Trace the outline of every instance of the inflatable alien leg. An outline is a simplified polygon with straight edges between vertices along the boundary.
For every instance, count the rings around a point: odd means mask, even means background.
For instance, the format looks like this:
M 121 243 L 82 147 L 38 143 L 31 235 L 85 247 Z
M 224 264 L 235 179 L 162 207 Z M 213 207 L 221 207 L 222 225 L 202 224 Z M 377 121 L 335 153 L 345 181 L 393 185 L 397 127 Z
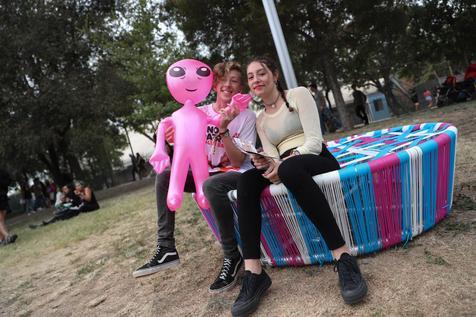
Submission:
M 190 162 L 189 158 L 183 148 L 176 148 L 174 152 L 174 156 L 171 168 L 171 173 L 169 187 L 167 197 L 167 205 L 170 210 L 174 211 L 180 207 L 183 199 L 183 195 L 186 179 L 188 175 L 188 171 Z
M 195 183 L 196 193 L 196 200 L 200 207 L 204 209 L 208 209 L 210 208 L 203 191 L 203 184 L 205 180 L 209 177 L 208 169 L 208 162 L 206 156 L 194 156 L 191 160 L 191 167 Z M 203 165 L 207 167 L 205 170 L 203 167 Z

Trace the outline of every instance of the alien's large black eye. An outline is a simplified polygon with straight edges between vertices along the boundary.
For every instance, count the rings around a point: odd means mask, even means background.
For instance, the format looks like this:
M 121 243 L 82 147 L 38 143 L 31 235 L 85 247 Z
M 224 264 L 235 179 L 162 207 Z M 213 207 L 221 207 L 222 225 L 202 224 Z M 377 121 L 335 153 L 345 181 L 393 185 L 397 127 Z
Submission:
M 199 67 L 196 72 L 199 76 L 204 77 L 208 77 L 210 74 L 210 69 L 206 67 Z
M 169 70 L 169 72 L 170 76 L 175 77 L 181 77 L 185 75 L 185 71 L 182 67 L 178 66 L 175 66 Z

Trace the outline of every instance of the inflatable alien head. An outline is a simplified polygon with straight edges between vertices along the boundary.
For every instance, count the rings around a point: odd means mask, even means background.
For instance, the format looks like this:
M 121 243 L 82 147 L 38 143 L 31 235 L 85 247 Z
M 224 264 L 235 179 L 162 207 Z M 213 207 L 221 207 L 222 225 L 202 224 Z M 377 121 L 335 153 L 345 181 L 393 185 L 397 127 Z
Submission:
M 167 71 L 166 78 L 167 85 L 170 92 L 177 102 L 184 104 L 187 100 L 191 100 L 195 104 L 197 104 L 204 100 L 208 95 L 212 87 L 213 79 L 213 75 L 209 66 L 199 61 L 191 59 L 184 59 L 172 64 Z

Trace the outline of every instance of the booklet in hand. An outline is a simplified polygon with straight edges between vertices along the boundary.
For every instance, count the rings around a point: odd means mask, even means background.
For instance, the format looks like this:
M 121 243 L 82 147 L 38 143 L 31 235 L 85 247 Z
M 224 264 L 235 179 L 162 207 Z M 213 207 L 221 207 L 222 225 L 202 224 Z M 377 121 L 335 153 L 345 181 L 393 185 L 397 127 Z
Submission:
M 237 138 L 233 138 L 233 141 L 236 147 L 242 152 L 246 154 L 252 154 L 274 159 L 279 159 L 279 158 L 269 155 L 263 152 L 258 152 L 254 145 L 250 143 L 244 142 L 241 139 Z

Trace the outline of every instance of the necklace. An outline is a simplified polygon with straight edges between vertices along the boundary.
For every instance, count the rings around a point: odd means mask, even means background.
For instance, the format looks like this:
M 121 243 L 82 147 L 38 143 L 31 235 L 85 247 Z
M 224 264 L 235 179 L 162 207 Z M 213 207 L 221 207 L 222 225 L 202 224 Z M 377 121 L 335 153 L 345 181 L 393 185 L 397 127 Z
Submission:
M 263 101 L 264 106 L 267 106 L 272 108 L 272 109 L 276 108 L 276 103 L 278 100 L 280 96 L 279 92 L 277 96 L 277 97 L 272 103 L 268 104 L 267 104 Z

